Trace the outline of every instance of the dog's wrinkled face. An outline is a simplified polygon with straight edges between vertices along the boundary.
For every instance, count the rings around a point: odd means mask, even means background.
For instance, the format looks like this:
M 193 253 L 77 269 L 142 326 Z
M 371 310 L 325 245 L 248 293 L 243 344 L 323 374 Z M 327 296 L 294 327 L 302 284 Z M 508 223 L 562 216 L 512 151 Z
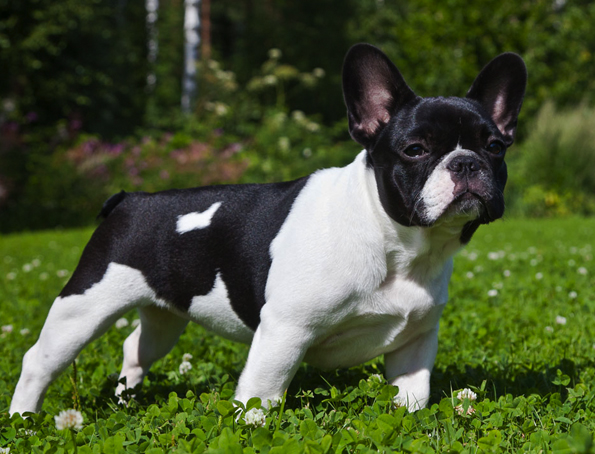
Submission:
M 504 159 L 506 148 L 512 144 L 526 83 L 526 70 L 522 59 L 514 54 L 503 54 L 490 62 L 479 74 L 465 98 L 420 98 L 409 88 L 396 68 L 381 51 L 370 45 L 356 45 L 347 55 L 343 71 L 344 91 L 352 137 L 368 149 L 368 163 L 374 168 L 380 199 L 387 213 L 402 225 L 431 226 L 438 222 L 456 217 L 468 220 L 474 227 L 500 218 L 504 211 L 503 190 L 508 176 Z

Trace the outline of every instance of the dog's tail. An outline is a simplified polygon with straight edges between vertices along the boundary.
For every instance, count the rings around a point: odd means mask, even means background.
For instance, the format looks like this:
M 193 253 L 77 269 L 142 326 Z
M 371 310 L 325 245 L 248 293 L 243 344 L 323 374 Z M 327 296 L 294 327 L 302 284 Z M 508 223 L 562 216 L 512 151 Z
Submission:
M 101 210 L 97 217 L 98 219 L 102 218 L 106 219 L 116 206 L 122 202 L 127 195 L 127 193 L 123 190 L 118 193 L 113 195 L 105 201 Z

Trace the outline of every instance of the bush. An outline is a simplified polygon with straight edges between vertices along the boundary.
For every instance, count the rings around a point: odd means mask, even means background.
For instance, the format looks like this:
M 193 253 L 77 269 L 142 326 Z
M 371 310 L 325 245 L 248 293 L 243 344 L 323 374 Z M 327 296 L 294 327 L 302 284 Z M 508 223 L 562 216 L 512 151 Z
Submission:
M 583 105 L 572 110 L 558 111 L 552 103 L 548 101 L 540 110 L 526 140 L 515 150 L 511 153 L 508 195 L 511 200 L 511 212 L 518 214 L 543 217 L 547 216 L 590 215 L 595 214 L 595 138 L 595 109 Z
M 286 94 L 298 86 L 313 87 L 325 73 L 320 68 L 304 73 L 289 65 L 280 63 L 281 52 L 273 48 L 260 72 L 240 88 L 232 72 L 223 70 L 218 62 L 210 61 L 201 64 L 201 94 L 194 114 L 186 116 L 176 114 L 152 118 L 153 127 L 119 142 L 108 142 L 97 136 L 83 135 L 68 122 L 41 135 L 28 133 L 30 124 L 15 124 L 15 140 L 0 152 L 0 231 L 88 225 L 92 223 L 104 200 L 110 195 L 123 189 L 127 191 L 155 191 L 212 184 L 283 181 L 301 177 L 319 168 L 346 164 L 353 159 L 360 147 L 348 139 L 346 120 L 330 128 L 297 110 L 291 111 L 286 104 Z

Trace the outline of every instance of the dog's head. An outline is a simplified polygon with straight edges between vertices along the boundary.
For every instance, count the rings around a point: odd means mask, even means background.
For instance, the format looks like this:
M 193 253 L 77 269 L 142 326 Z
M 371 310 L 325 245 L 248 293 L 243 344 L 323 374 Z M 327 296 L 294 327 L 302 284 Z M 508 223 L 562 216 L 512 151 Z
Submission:
M 504 211 L 503 190 L 508 176 L 504 157 L 507 149 L 513 142 L 518 117 L 524 96 L 527 74 L 523 60 L 516 54 L 506 53 L 494 58 L 477 76 L 465 98 L 452 97 L 422 98 L 416 95 L 406 83 L 398 70 L 383 52 L 371 45 L 359 44 L 351 48 L 346 57 L 343 69 L 343 92 L 348 111 L 350 135 L 367 149 L 368 163 L 374 170 L 381 203 L 388 214 L 398 223 L 408 226 L 431 226 L 441 221 L 457 217 L 468 221 L 468 240 L 479 224 L 490 222 L 501 217 Z

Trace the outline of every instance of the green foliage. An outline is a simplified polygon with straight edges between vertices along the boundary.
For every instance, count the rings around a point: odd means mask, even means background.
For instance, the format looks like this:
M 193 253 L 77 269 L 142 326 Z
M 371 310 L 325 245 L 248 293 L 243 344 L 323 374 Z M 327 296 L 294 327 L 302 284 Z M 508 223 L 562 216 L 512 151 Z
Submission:
M 595 110 L 584 105 L 570 110 L 557 110 L 550 101 L 542 107 L 530 129 L 530 133 L 522 144 L 514 148 L 509 155 L 510 183 L 507 189 L 513 212 L 533 216 L 548 216 L 591 215 L 595 214 L 595 127 Z
M 436 453 L 517 452 L 592 452 L 595 427 L 595 369 L 593 362 L 595 293 L 592 219 L 500 222 L 480 229 L 469 246 L 456 259 L 450 299 L 441 322 L 438 357 L 432 377 L 430 407 L 412 414 L 391 404 L 396 390 L 381 379 L 381 359 L 347 370 L 324 372 L 302 364 L 282 406 L 263 411 L 264 420 L 246 418 L 243 408 L 232 401 L 234 389 L 249 348 L 213 336 L 197 325 L 190 325 L 171 354 L 157 362 L 128 406 L 117 405 L 113 392 L 121 361 L 121 345 L 133 326 L 114 327 L 82 352 L 77 359 L 77 386 L 85 425 L 73 437 L 80 453 L 146 452 L 151 453 L 315 453 L 406 452 Z M 0 446 L 16 453 L 73 452 L 74 442 L 68 431 L 56 431 L 53 416 L 74 405 L 71 369 L 51 385 L 41 414 L 26 418 L 7 416 L 8 403 L 19 374 L 21 357 L 35 341 L 52 299 L 73 269 L 90 230 L 3 236 L 0 240 L 0 315 L 4 326 L 0 340 L 4 353 L 0 358 Z M 192 352 L 192 369 L 182 375 L 178 369 L 184 353 Z M 245 409 L 257 412 L 261 402 L 253 398 Z M 478 397 L 458 395 L 461 388 L 471 388 Z
M 25 144 L 14 143 L 0 156 L 10 193 L 0 220 L 0 231 L 61 225 L 66 226 L 90 225 L 105 199 L 115 192 L 141 190 L 149 192 L 211 184 L 283 181 L 301 177 L 320 168 L 346 164 L 353 159 L 359 147 L 347 137 L 345 121 L 330 128 L 297 110 L 290 111 L 285 103 L 287 94 L 293 88 L 303 86 L 312 88 L 325 74 L 319 67 L 310 72 L 300 72 L 295 67 L 280 62 L 281 52 L 274 48 L 258 73 L 241 89 L 233 72 L 224 70 L 218 62 L 210 61 L 201 66 L 201 94 L 195 116 L 155 119 L 155 129 L 149 129 L 139 138 L 134 137 L 115 143 L 106 142 L 99 137 L 80 134 L 71 138 L 58 133 L 54 153 L 47 154 L 47 135 L 29 137 Z M 51 131 L 46 131 L 50 138 L 56 138 Z M 162 130 L 174 130 L 173 134 Z

